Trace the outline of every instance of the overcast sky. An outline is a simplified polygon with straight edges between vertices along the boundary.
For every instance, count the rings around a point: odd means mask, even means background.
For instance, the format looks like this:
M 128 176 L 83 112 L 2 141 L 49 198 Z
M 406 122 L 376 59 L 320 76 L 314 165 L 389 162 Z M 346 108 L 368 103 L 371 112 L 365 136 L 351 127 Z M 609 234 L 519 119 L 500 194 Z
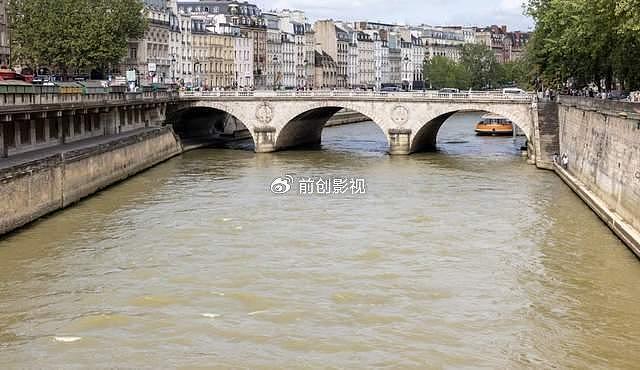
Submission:
M 286 8 L 305 10 L 311 20 L 331 18 L 350 21 L 359 20 L 367 20 L 385 23 L 397 23 L 441 25 L 479 25 L 504 24 L 508 25 L 510 30 L 520 30 L 525 31 L 533 27 L 533 20 L 523 15 L 522 4 L 523 0 L 252 0 L 263 10 L 282 9 Z

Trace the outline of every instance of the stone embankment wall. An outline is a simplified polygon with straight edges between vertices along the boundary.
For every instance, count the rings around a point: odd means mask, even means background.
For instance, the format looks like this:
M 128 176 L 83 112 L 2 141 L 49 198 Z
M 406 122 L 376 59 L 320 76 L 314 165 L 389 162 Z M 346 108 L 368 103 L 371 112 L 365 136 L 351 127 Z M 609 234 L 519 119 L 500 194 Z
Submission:
M 180 153 L 182 147 L 170 127 L 133 135 L 93 147 L 51 156 L 0 171 L 0 235 L 22 226 L 42 216 L 65 207 L 114 183 L 122 180 Z
M 354 111 L 346 109 L 343 109 L 337 113 L 326 123 L 325 127 L 336 126 L 348 124 L 366 122 L 371 120 L 367 117 Z
M 537 116 L 533 120 L 537 120 L 536 141 L 538 145 L 537 157 L 535 162 L 538 168 L 544 169 L 553 170 L 553 155 L 559 152 L 559 132 L 558 113 L 559 105 L 553 102 L 538 101 L 537 106 Z
M 558 114 L 560 135 L 559 155 L 568 155 L 568 164 L 566 170 L 561 166 L 556 166 L 556 171 L 566 181 L 636 254 L 640 257 L 640 104 L 605 101 L 594 99 L 567 97 L 562 96 L 559 101 Z

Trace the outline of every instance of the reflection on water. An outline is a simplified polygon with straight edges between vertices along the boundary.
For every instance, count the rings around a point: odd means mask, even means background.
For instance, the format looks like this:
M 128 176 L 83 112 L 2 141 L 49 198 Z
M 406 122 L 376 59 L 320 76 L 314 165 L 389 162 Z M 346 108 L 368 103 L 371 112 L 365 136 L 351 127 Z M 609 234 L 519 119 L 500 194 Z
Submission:
M 322 150 L 282 152 L 264 156 L 237 150 L 201 150 L 178 157 L 0 241 L 0 368 L 81 367 L 131 368 L 262 367 L 360 368 L 365 367 L 632 368 L 638 365 L 640 326 L 636 313 L 640 303 L 640 267 L 634 257 L 555 175 L 528 166 L 511 138 L 474 137 L 472 117 L 462 115 L 445 124 L 440 135 L 440 151 L 403 157 L 387 157 L 384 136 L 372 123 L 326 129 Z M 363 177 L 367 182 L 367 195 L 314 196 L 274 195 L 268 191 L 272 179 L 283 175 Z

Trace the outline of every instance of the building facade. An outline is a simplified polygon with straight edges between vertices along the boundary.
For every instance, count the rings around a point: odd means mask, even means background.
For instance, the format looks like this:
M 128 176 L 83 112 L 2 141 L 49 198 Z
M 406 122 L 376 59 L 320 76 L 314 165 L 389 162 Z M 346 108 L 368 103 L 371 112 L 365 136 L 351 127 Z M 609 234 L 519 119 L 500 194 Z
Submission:
M 336 87 L 337 69 L 337 63 L 326 52 L 319 50 L 315 50 L 315 85 L 317 89 L 332 89 Z
M 349 47 L 350 40 L 347 32 L 336 26 L 336 30 L 337 60 L 337 78 L 336 83 L 337 87 L 342 88 L 348 87 L 348 69 Z
M 312 28 L 311 24 L 305 22 L 305 44 L 304 48 L 305 52 L 305 61 L 306 63 L 304 76 L 305 82 L 305 88 L 309 89 L 313 89 L 315 84 L 315 44 L 316 46 L 315 37 L 315 32 Z
M 241 34 L 245 37 L 253 41 L 253 80 L 255 86 L 264 87 L 266 83 L 266 68 L 267 38 L 265 22 L 260 9 L 255 5 L 244 1 L 222 0 L 203 0 L 199 1 L 178 2 L 177 5 L 179 14 L 192 17 L 194 19 L 203 20 L 207 26 L 214 24 L 220 24 L 225 23 L 230 25 L 239 27 Z
M 306 28 L 304 23 L 292 22 L 295 47 L 295 87 L 301 89 L 305 88 L 307 83 L 306 78 L 307 63 L 308 63 L 306 51 L 306 41 L 305 34 Z
M 172 74 L 172 62 L 173 58 L 170 54 L 170 44 L 172 44 L 172 36 L 175 36 L 171 27 L 172 15 L 170 4 L 167 0 L 144 0 L 149 26 L 141 40 L 129 40 L 128 45 L 127 55 L 119 69 L 118 73 L 123 74 L 128 70 L 135 70 L 138 84 L 165 83 L 171 82 Z
M 294 67 L 295 77 L 295 83 L 292 85 L 299 89 L 305 88 L 308 83 L 307 78 L 309 70 L 309 63 L 313 64 L 313 45 L 308 49 L 306 33 L 311 30 L 311 27 L 307 27 L 307 20 L 304 12 L 299 10 L 291 10 L 285 9 L 276 13 L 279 18 L 280 31 L 289 34 L 293 35 L 295 59 Z
M 374 83 L 377 90 L 381 89 L 383 83 L 387 82 L 390 73 L 389 62 L 389 57 L 387 41 L 383 39 L 385 32 L 384 30 L 365 30 L 364 32 L 370 37 L 373 42 L 374 50 Z
M 10 66 L 11 63 L 10 58 L 10 48 L 9 25 L 9 21 L 7 12 L 8 0 L 0 0 L 0 68 Z
M 505 63 L 504 41 L 507 30 L 506 26 L 499 27 L 495 25 L 493 25 L 489 27 L 480 28 L 476 30 L 476 36 L 478 43 L 486 46 L 491 49 L 494 53 L 499 63 Z
M 266 46 L 267 48 L 266 58 L 265 79 L 266 79 L 265 83 L 267 88 L 272 89 L 281 83 L 281 75 L 278 70 L 278 64 L 281 58 L 282 52 L 282 41 L 280 27 L 280 20 L 278 15 L 274 13 L 263 13 L 266 26 L 267 40 Z
M 330 56 L 334 62 L 337 62 L 338 57 L 337 36 L 336 27 L 335 23 L 331 20 L 320 20 L 315 22 L 314 27 L 316 44 L 319 45 L 319 48 Z
M 358 85 L 362 88 L 371 89 L 375 87 L 375 48 L 374 43 L 370 36 L 366 32 L 358 31 L 357 36 L 358 62 L 359 76 L 360 79 Z
M 424 64 L 426 57 L 426 51 L 422 42 L 422 39 L 413 35 L 411 36 L 412 48 L 412 56 L 411 54 L 413 69 L 413 80 L 412 89 L 424 89 L 424 77 L 423 79 Z
M 191 33 L 192 45 L 191 49 L 193 57 L 193 87 L 199 89 L 206 89 L 215 86 L 212 80 L 214 78 L 212 73 L 213 71 L 211 67 L 216 50 L 214 50 L 212 36 L 207 30 L 203 21 L 196 20 L 192 20 Z
M 530 34 L 525 32 L 516 31 L 514 32 L 507 32 L 503 43 L 504 47 L 503 53 L 505 62 L 511 62 L 519 60 L 524 56 L 526 46 L 530 38 Z
M 235 87 L 238 88 L 250 89 L 254 88 L 253 72 L 254 68 L 253 64 L 254 60 L 253 49 L 254 41 L 245 35 L 238 34 L 235 38 L 234 56 L 235 72 Z
M 389 48 L 389 67 L 390 71 L 389 76 L 389 80 L 384 83 L 400 84 L 402 79 L 402 68 L 401 64 L 402 56 L 401 50 L 398 46 L 398 48 Z
M 277 64 L 277 66 L 282 76 L 280 87 L 286 89 L 294 89 L 296 86 L 296 59 L 297 61 L 295 38 L 294 34 L 282 32 L 281 35 L 282 42 L 281 43 L 281 56 Z
M 413 88 L 414 75 L 413 52 L 413 44 L 409 41 L 402 39 L 400 40 L 401 58 L 401 82 L 404 88 L 410 90 Z
M 166 0 L 144 0 L 150 25 L 143 39 L 130 41 L 128 53 L 120 68 L 122 75 L 126 70 L 135 69 L 139 83 L 177 83 L 188 87 L 211 88 L 271 88 L 301 89 L 327 87 L 381 89 L 384 84 L 396 84 L 408 89 L 424 88 L 423 62 L 438 55 L 459 62 L 464 44 L 482 44 L 494 51 L 497 60 L 502 63 L 517 60 L 522 57 L 530 34 L 523 32 L 507 32 L 506 26 L 474 27 L 449 26 L 435 27 L 426 25 L 410 26 L 370 22 L 350 23 L 323 19 L 310 26 L 303 11 L 289 10 L 262 12 L 256 5 L 236 0 L 192 0 L 188 1 Z M 8 48 L 2 44 L 7 38 L 6 14 L 2 16 L 7 0 L 0 0 L 0 64 L 8 62 Z
M 440 28 L 425 26 L 419 28 L 418 38 L 419 37 L 425 49 L 425 58 L 430 59 L 436 56 L 441 56 L 456 61 L 460 60 L 462 48 L 465 43 L 465 37 L 461 28 L 457 30 Z

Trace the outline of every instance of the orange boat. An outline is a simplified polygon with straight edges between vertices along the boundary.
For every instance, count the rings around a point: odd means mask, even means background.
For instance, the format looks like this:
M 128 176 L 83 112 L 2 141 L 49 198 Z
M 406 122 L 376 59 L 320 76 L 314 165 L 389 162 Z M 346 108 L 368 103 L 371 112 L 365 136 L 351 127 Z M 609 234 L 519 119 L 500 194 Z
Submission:
M 513 125 L 511 121 L 501 116 L 493 115 L 488 114 L 488 115 L 483 116 L 481 121 L 476 125 L 475 131 L 477 135 L 502 136 L 513 135 Z

